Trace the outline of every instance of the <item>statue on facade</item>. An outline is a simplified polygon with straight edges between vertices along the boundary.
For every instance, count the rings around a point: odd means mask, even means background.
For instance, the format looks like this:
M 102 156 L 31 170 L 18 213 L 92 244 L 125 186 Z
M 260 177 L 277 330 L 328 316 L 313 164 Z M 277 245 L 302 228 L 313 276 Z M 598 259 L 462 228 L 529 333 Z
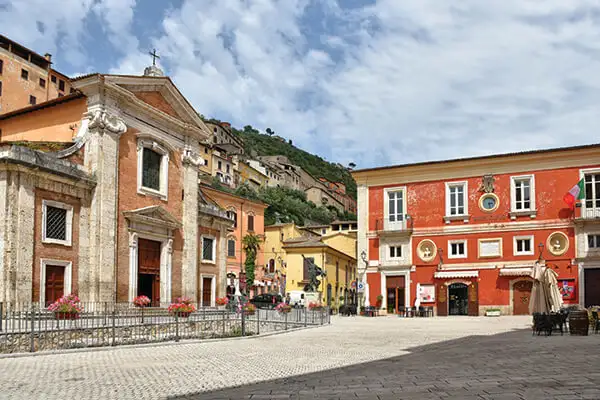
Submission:
M 490 175 L 484 175 L 482 179 L 482 183 L 479 189 L 480 192 L 487 193 L 493 193 L 494 191 L 494 183 L 495 179 L 494 179 L 493 175 L 489 174 Z

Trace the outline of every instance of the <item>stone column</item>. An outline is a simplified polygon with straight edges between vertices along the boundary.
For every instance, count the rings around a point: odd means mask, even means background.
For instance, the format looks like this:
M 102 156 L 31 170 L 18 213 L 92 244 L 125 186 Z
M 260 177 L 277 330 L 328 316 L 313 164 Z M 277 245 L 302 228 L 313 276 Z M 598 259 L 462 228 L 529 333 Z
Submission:
M 0 277 L 2 281 L 0 295 L 0 301 L 13 302 L 31 302 L 33 285 L 32 275 L 33 261 L 34 235 L 35 197 L 33 177 L 24 173 L 5 171 L 1 171 L 0 176 L 0 224 Z
M 219 246 L 218 269 L 218 277 L 217 288 L 216 292 L 221 297 L 225 296 L 226 292 L 227 280 L 227 240 L 227 227 L 221 223 L 219 234 Z
M 117 116 L 101 109 L 95 111 L 88 126 L 90 133 L 90 139 L 86 145 L 85 158 L 85 165 L 96 178 L 96 185 L 91 199 L 89 217 L 89 290 L 88 301 L 116 301 L 116 278 L 115 274 L 116 266 L 118 207 L 118 179 L 119 141 L 120 137 L 127 129 L 125 123 Z
M 182 223 L 183 235 L 182 274 L 182 295 L 193 299 L 197 299 L 198 266 L 198 234 L 199 230 L 198 205 L 198 168 L 203 162 L 198 153 L 198 149 L 187 144 L 184 150 L 182 159 L 183 171 L 183 188 L 184 192 L 183 201 L 183 219 Z

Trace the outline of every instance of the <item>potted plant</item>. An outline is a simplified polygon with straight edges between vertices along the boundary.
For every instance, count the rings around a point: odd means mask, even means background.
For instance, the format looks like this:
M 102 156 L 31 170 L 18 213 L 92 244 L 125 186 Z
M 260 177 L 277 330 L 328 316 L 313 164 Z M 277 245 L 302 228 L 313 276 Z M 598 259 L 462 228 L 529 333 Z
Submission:
M 308 306 L 309 310 L 316 311 L 320 311 L 323 309 L 323 305 L 319 302 L 310 302 Z
M 274 308 L 280 313 L 283 314 L 287 314 L 291 312 L 292 310 L 292 306 L 283 302 L 279 304 Z
M 142 308 L 146 307 L 150 305 L 151 301 L 148 297 L 144 295 L 141 295 L 134 298 L 133 303 L 136 306 L 134 307 Z
M 382 295 L 378 295 L 376 299 L 376 308 L 381 308 L 383 299 L 383 296 Z
M 215 302 L 219 308 L 222 308 L 226 307 L 229 303 L 229 298 L 225 296 L 224 297 L 216 298 Z
M 77 296 L 73 294 L 63 296 L 57 300 L 48 307 L 48 310 L 54 313 L 55 318 L 58 320 L 71 320 L 79 318 L 83 308 L 80 304 L 80 300 Z
M 492 316 L 497 317 L 501 315 L 501 310 L 498 308 L 490 308 L 485 310 L 485 315 L 489 317 Z
M 176 299 L 175 303 L 170 304 L 168 308 L 169 313 L 177 316 L 183 318 L 187 318 L 192 312 L 196 311 L 196 307 L 192 303 L 192 299 L 186 297 L 182 297 Z
M 245 313 L 243 314 L 248 316 L 250 315 L 254 315 L 257 309 L 255 305 L 251 303 L 245 303 L 242 307 L 242 312 Z

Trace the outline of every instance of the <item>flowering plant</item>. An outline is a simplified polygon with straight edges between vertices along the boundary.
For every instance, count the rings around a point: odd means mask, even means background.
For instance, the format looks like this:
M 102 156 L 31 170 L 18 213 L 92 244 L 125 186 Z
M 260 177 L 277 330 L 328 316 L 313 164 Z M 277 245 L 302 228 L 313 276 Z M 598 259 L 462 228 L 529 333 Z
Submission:
M 151 302 L 151 301 L 148 297 L 144 295 L 141 295 L 134 298 L 133 303 L 136 307 L 138 307 L 142 308 L 148 306 Z
M 242 307 L 242 311 L 243 311 L 245 315 L 251 315 L 255 314 L 256 310 L 257 309 L 255 305 L 251 303 L 245 303 Z
M 83 307 L 80 304 L 80 300 L 77 296 L 73 294 L 63 296 L 50 305 L 48 308 L 49 311 L 59 314 L 78 314 L 83 311 Z
M 290 305 L 283 302 L 279 304 L 274 308 L 279 312 L 282 313 L 289 313 L 292 311 L 292 307 Z
M 319 302 L 310 302 L 308 306 L 309 310 L 321 310 L 323 307 L 323 305 Z
M 215 301 L 218 306 L 228 305 L 229 301 L 228 297 L 223 297 L 219 298 L 215 298 L 217 299 Z
M 175 303 L 171 303 L 168 308 L 168 311 L 173 314 L 184 314 L 188 315 L 193 312 L 196 311 L 196 307 L 192 303 L 192 299 L 186 297 L 182 297 L 176 299 Z

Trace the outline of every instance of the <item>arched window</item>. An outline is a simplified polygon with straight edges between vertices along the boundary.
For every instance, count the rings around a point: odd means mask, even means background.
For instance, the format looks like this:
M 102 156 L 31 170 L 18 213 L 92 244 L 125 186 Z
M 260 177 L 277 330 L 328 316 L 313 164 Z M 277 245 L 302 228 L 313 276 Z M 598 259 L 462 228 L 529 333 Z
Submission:
M 268 268 L 268 272 L 271 273 L 275 273 L 275 261 L 274 259 L 270 259 L 269 261 Z

